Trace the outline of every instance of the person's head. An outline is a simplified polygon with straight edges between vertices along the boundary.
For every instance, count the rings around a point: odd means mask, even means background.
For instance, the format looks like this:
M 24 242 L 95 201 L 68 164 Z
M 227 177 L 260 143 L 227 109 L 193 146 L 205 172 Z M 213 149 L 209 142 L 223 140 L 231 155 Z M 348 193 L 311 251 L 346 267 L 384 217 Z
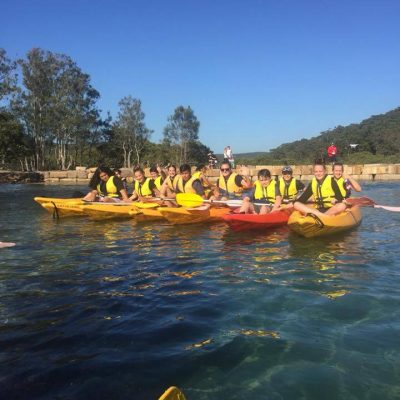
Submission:
M 222 176 L 227 177 L 229 177 L 231 173 L 231 168 L 229 162 L 223 161 L 220 166 L 220 169 Z
M 207 168 L 204 164 L 198 164 L 196 167 L 196 171 L 199 171 L 204 172 L 208 169 Z
M 173 177 L 171 178 L 175 177 L 176 173 L 176 166 L 174 165 L 169 165 L 167 172 L 168 172 L 168 176 Z
M 142 168 L 139 167 L 134 169 L 134 179 L 140 183 L 143 183 L 145 180 L 145 174 Z
M 190 179 L 191 175 L 191 168 L 189 164 L 182 164 L 180 167 L 180 175 L 181 175 L 183 180 L 186 181 Z
M 317 160 L 316 162 L 315 160 L 314 166 L 313 168 L 316 179 L 320 180 L 324 178 L 326 174 L 326 167 L 322 160 Z
M 113 173 L 109 167 L 104 166 L 100 166 L 98 169 L 98 177 L 103 181 L 107 181 L 112 175 L 113 177 Z
M 290 181 L 291 177 L 292 179 L 293 172 L 292 168 L 289 166 L 284 166 L 282 170 L 282 176 L 285 181 Z
M 152 179 L 156 179 L 159 175 L 159 173 L 157 167 L 158 166 L 152 166 L 150 169 L 150 175 Z
M 120 169 L 114 169 L 114 171 L 113 171 L 115 176 L 120 177 L 122 176 L 122 173 Z
M 342 177 L 343 175 L 344 168 L 342 163 L 334 163 L 332 169 L 333 175 L 335 179 L 338 179 Z
M 263 186 L 267 186 L 271 181 L 271 174 L 269 170 L 267 169 L 261 169 L 258 173 L 258 180 L 260 181 Z

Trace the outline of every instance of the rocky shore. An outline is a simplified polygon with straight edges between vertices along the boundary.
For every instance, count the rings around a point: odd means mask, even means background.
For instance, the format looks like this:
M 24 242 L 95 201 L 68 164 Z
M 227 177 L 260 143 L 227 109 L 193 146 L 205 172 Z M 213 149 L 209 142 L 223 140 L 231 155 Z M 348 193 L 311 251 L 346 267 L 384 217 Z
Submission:
M 42 182 L 46 183 L 67 184 L 87 184 L 92 176 L 96 168 L 76 167 L 76 170 L 60 171 L 44 171 L 30 172 L 0 171 L 0 183 L 38 183 Z M 362 165 L 344 165 L 345 175 L 350 175 L 358 180 L 365 181 L 377 181 L 400 180 L 400 164 L 366 164 Z M 277 166 L 259 165 L 255 166 L 243 165 L 234 170 L 238 173 L 248 176 L 253 180 L 257 179 L 257 174 L 260 169 L 266 168 L 270 170 L 272 175 L 279 176 L 283 166 Z M 310 181 L 313 176 L 312 171 L 314 166 L 310 165 L 292 165 L 295 177 L 304 181 Z M 133 170 L 126 168 L 121 168 L 122 176 L 127 178 L 128 183 L 133 183 Z M 211 181 L 215 180 L 219 175 L 219 169 L 207 170 L 207 175 Z M 149 170 L 146 168 L 146 175 L 149 176 Z

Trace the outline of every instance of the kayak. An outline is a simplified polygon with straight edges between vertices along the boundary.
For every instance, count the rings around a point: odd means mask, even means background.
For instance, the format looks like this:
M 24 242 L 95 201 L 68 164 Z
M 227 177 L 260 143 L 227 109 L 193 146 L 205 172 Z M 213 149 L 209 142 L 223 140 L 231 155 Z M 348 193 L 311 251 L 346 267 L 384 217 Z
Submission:
M 215 207 L 211 206 L 210 209 L 210 216 L 209 220 L 212 221 L 222 221 L 224 216 L 231 212 L 231 209 L 228 207 Z
M 361 211 L 359 206 L 353 206 L 341 213 L 333 216 L 325 216 L 320 218 L 311 214 L 305 216 L 298 211 L 293 212 L 288 221 L 288 225 L 290 229 L 298 234 L 307 238 L 329 235 L 351 229 L 357 226 L 361 223 L 362 217 Z
M 34 197 L 34 200 L 39 204 L 45 209 L 50 212 L 56 217 L 67 216 L 79 216 L 83 215 L 83 211 L 79 206 L 86 203 L 80 198 L 61 198 L 39 197 Z
M 140 208 L 140 213 L 137 213 L 137 209 L 130 212 L 130 216 L 131 215 L 135 216 L 137 221 L 141 222 L 157 220 L 161 220 L 165 219 L 164 217 L 159 210 L 159 208 Z
M 183 393 L 179 388 L 173 386 L 169 388 L 159 397 L 159 400 L 185 400 L 185 397 Z
M 224 221 L 235 231 L 253 230 L 257 230 L 273 228 L 279 226 L 286 225 L 292 210 L 284 211 L 286 210 L 279 210 L 266 214 L 246 214 L 230 213 L 223 216 Z
M 82 209 L 84 214 L 88 215 L 90 218 L 98 220 L 118 218 L 129 218 L 134 215 L 141 213 L 135 206 L 133 203 L 110 202 L 88 202 L 83 205 L 78 206 Z
M 210 219 L 210 208 L 207 206 L 201 206 L 193 208 L 179 207 L 166 207 L 158 209 L 163 217 L 167 219 L 170 223 L 175 224 L 189 224 L 201 222 L 204 222 Z

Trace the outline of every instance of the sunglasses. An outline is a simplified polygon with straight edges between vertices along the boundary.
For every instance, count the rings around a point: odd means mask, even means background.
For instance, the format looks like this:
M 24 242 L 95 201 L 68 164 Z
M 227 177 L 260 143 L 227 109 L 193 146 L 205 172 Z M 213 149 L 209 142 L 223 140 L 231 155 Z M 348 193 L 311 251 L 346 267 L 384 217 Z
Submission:
M 225 172 L 230 171 L 230 168 L 221 168 L 220 171 Z

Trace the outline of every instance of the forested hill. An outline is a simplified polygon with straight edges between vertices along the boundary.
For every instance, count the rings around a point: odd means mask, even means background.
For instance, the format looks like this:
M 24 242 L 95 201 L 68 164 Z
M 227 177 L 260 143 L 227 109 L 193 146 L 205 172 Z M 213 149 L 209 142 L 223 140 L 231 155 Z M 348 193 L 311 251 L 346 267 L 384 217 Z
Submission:
M 339 154 L 338 158 L 342 161 L 351 163 L 396 162 L 400 162 L 400 108 L 397 108 L 384 114 L 372 116 L 358 124 L 353 124 L 346 126 L 338 126 L 331 130 L 322 132 L 319 136 L 308 139 L 304 139 L 290 143 L 283 144 L 276 148 L 271 150 L 263 155 L 253 158 L 237 156 L 238 162 L 255 164 L 282 164 L 313 163 L 316 158 L 326 157 L 326 149 L 332 141 L 337 146 Z

